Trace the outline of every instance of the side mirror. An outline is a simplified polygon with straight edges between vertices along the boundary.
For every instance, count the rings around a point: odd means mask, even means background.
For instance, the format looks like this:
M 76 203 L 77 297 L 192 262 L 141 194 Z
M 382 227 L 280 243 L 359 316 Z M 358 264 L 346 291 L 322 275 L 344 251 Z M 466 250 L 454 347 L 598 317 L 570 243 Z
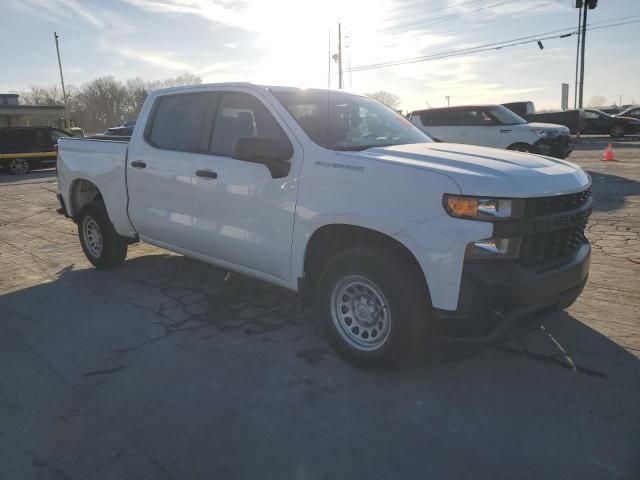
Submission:
M 232 148 L 232 158 L 248 162 L 264 164 L 269 170 L 273 178 L 281 178 L 287 176 L 290 170 L 290 163 L 287 161 L 293 156 L 293 147 L 288 139 L 275 137 L 240 136 L 235 138 Z

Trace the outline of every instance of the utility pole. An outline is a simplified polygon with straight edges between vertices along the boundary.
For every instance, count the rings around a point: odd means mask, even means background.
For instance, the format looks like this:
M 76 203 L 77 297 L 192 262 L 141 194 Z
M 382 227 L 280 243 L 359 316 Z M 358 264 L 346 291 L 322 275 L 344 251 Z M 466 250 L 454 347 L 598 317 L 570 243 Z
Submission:
M 581 45 L 581 57 L 579 93 L 579 103 L 578 108 L 583 108 L 584 80 L 585 44 L 586 46 L 587 14 L 588 11 L 596 8 L 598 0 L 576 0 L 576 7 L 582 8 L 582 27 L 581 32 L 582 36 Z
M 341 25 L 339 22 L 338 27 L 338 51 L 339 85 L 339 89 L 343 89 L 343 77 L 342 54 L 342 40 L 341 29 Z
M 54 36 L 57 54 L 61 83 L 63 96 L 63 100 L 65 109 L 65 128 L 69 128 L 71 126 L 69 117 L 69 113 L 67 97 L 65 88 L 63 75 L 60 56 L 58 38 L 59 38 L 57 32 L 54 32 Z
M 586 35 L 587 13 L 589 9 L 585 4 L 583 10 L 582 32 L 581 51 L 580 81 L 579 90 L 579 109 L 583 108 L 584 81 L 584 69 L 585 53 Z
M 574 109 L 577 109 L 578 93 L 579 66 L 580 51 L 581 41 L 581 26 L 582 8 L 582 4 L 580 4 L 578 18 L 578 32 L 577 39 L 576 58 L 575 71 L 574 94 Z
M 622 107 L 622 94 L 619 94 L 619 107 Z
M 448 95 L 445 97 L 447 101 L 447 107 L 451 106 L 450 105 L 450 96 Z

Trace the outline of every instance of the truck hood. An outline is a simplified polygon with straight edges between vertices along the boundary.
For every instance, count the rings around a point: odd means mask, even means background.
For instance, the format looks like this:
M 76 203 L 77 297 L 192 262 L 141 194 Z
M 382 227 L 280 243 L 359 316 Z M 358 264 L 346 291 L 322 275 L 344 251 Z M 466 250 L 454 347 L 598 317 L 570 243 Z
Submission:
M 544 129 L 557 130 L 569 132 L 569 129 L 565 126 L 557 124 L 547 123 L 536 122 L 527 123 L 530 128 L 540 129 Z
M 580 191 L 590 184 L 590 177 L 579 167 L 569 162 L 539 155 L 470 145 L 446 143 L 422 143 L 373 148 L 358 152 L 339 152 L 342 155 L 395 163 L 428 170 L 445 175 L 457 183 L 464 195 L 495 196 L 518 198 L 564 194 Z

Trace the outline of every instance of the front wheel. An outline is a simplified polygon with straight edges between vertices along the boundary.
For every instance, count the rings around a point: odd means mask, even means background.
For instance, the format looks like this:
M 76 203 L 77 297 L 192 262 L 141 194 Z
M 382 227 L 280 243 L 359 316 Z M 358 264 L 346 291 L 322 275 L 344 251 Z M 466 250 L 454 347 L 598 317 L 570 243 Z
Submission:
M 31 168 L 31 166 L 28 159 L 22 158 L 15 158 L 10 161 L 9 165 L 9 169 L 13 174 L 18 175 L 23 175 L 29 172 Z
M 610 135 L 611 137 L 616 138 L 624 137 L 625 131 L 624 132 L 624 127 L 621 125 L 615 125 L 611 128 Z
M 412 264 L 402 256 L 382 249 L 357 248 L 340 254 L 330 260 L 321 275 L 318 284 L 317 301 L 318 311 L 325 335 L 329 342 L 340 355 L 352 364 L 362 368 L 383 367 L 392 367 L 404 361 L 416 361 L 424 352 L 428 334 L 429 315 L 428 296 L 424 282 Z
M 531 146 L 525 143 L 515 143 L 517 144 L 513 144 L 506 148 L 509 150 L 515 151 L 524 152 L 528 153 L 531 152 Z
M 100 202 L 92 202 L 83 207 L 78 220 L 78 232 L 82 248 L 88 260 L 98 269 L 110 268 L 120 264 L 125 260 L 127 252 L 128 246 L 127 242 L 117 234 L 108 216 L 105 206 Z

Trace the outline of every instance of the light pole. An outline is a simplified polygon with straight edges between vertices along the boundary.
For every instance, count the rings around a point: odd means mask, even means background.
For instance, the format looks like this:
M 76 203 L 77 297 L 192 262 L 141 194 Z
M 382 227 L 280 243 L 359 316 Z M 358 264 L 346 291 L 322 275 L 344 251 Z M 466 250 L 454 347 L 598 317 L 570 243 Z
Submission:
M 71 126 L 70 124 L 68 104 L 63 75 L 61 64 L 60 54 L 59 50 L 58 37 L 59 39 L 57 32 L 54 32 L 54 36 L 57 54 L 61 83 L 63 96 L 63 100 L 65 109 L 65 128 L 69 128 Z
M 578 108 L 583 108 L 584 80 L 584 73 L 585 51 L 586 37 L 587 15 L 588 10 L 591 10 L 596 8 L 598 0 L 576 0 L 576 7 L 581 7 L 583 11 L 582 24 L 581 60 L 579 94 L 579 103 Z

